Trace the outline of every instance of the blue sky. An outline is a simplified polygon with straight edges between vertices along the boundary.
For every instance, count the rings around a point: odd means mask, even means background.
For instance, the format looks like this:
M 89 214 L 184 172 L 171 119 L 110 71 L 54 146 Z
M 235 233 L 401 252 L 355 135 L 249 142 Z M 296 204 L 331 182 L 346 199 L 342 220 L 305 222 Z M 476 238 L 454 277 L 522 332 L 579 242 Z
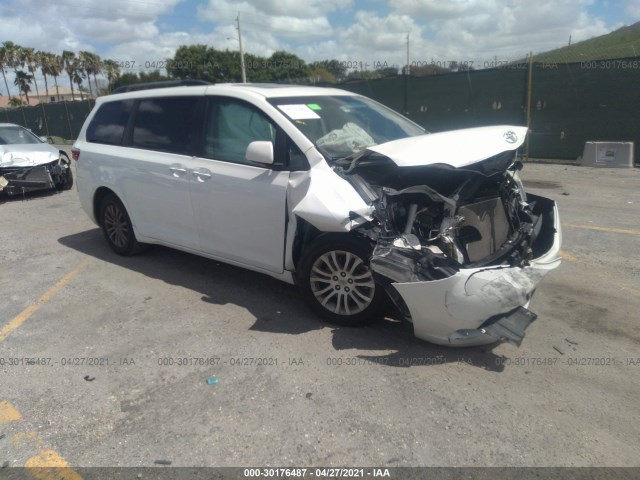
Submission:
M 640 0 L 442 0 L 307 0 L 146 0 L 4 0 L 0 0 L 0 41 L 10 40 L 21 45 L 59 53 L 64 49 L 94 51 L 104 58 L 136 62 L 132 71 L 149 68 L 152 62 L 172 57 L 179 45 L 200 43 L 223 49 L 237 49 L 236 14 L 241 13 L 243 40 L 245 51 L 266 56 L 279 49 L 289 50 L 308 61 L 332 58 L 354 63 L 382 62 L 400 67 L 406 60 L 406 35 L 410 32 L 411 62 L 472 61 L 477 66 L 496 58 L 505 61 L 522 57 L 530 51 L 539 52 L 566 45 L 571 35 L 573 43 L 640 21 Z

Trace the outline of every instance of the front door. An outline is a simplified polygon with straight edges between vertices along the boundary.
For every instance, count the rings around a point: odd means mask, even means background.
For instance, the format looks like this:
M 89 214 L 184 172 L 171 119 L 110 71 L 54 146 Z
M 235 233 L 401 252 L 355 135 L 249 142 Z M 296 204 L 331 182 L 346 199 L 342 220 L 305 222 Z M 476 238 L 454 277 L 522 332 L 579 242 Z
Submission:
M 191 195 L 196 223 L 200 231 L 201 251 L 246 265 L 278 273 L 283 271 L 286 219 L 286 200 L 289 172 L 274 166 L 253 164 L 245 159 L 246 147 L 253 141 L 272 141 L 275 152 L 277 130 L 274 123 L 256 107 L 238 99 L 223 97 L 208 97 L 202 148 L 202 155 L 191 160 L 190 166 L 193 177 L 191 184 Z

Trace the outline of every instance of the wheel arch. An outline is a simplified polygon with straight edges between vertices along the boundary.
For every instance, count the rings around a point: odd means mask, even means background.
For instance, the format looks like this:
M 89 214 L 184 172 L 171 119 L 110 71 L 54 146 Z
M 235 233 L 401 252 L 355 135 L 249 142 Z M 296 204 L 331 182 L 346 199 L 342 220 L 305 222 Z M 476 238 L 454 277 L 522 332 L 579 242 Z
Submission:
M 295 269 L 297 270 L 306 249 L 315 243 L 317 239 L 324 239 L 328 240 L 344 238 L 355 238 L 367 241 L 367 237 L 355 231 L 343 232 L 323 232 L 301 217 L 296 216 L 296 231 L 292 251 L 292 258 Z M 374 246 L 371 242 L 372 252 Z
M 102 220 L 100 217 L 100 207 L 104 198 L 108 195 L 111 194 L 117 197 L 122 201 L 118 195 L 114 191 L 107 187 L 102 186 L 97 189 L 94 195 L 93 202 L 93 214 L 97 224 L 102 227 Z

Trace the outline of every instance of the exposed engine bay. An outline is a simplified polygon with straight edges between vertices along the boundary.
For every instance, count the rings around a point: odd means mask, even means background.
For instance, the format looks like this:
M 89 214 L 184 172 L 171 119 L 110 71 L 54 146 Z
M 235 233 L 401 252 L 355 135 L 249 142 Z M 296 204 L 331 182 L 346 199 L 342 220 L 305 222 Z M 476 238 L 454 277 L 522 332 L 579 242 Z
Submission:
M 337 161 L 334 168 L 336 173 L 349 182 L 368 204 L 374 206 L 374 221 L 363 224 L 358 230 L 376 243 L 370 264 L 380 284 L 419 282 L 440 280 L 453 276 L 462 269 L 473 269 L 483 267 L 526 267 L 530 260 L 546 252 L 553 243 L 553 201 L 540 197 L 525 194 L 517 172 L 523 167 L 516 159 L 514 151 L 506 151 L 484 161 L 464 168 L 454 168 L 445 164 L 399 168 L 384 156 L 371 151 L 355 158 Z M 402 311 L 406 309 L 394 289 L 386 288 Z M 545 215 L 552 217 L 543 221 Z

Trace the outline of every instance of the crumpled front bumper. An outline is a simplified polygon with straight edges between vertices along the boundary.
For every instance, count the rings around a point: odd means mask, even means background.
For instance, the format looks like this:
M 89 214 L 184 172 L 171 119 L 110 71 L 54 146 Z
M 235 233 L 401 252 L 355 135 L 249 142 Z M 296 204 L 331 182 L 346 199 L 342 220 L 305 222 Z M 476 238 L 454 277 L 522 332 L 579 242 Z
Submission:
M 35 166 L 15 167 L 8 167 L 0 168 L 0 193 L 5 193 L 10 196 L 22 194 L 34 191 L 57 188 L 56 186 L 63 183 L 66 176 L 66 170 L 71 167 L 59 159 L 52 162 Z
M 526 328 L 536 316 L 526 309 L 538 284 L 547 273 L 560 265 L 559 253 L 562 239 L 560 223 L 557 207 L 554 203 L 553 210 L 554 233 L 552 245 L 547 251 L 533 260 L 525 268 L 496 266 L 460 270 L 454 275 L 442 280 L 392 284 L 403 299 L 410 313 L 415 335 L 419 338 L 436 344 L 456 346 L 474 346 L 506 341 L 519 345 Z

